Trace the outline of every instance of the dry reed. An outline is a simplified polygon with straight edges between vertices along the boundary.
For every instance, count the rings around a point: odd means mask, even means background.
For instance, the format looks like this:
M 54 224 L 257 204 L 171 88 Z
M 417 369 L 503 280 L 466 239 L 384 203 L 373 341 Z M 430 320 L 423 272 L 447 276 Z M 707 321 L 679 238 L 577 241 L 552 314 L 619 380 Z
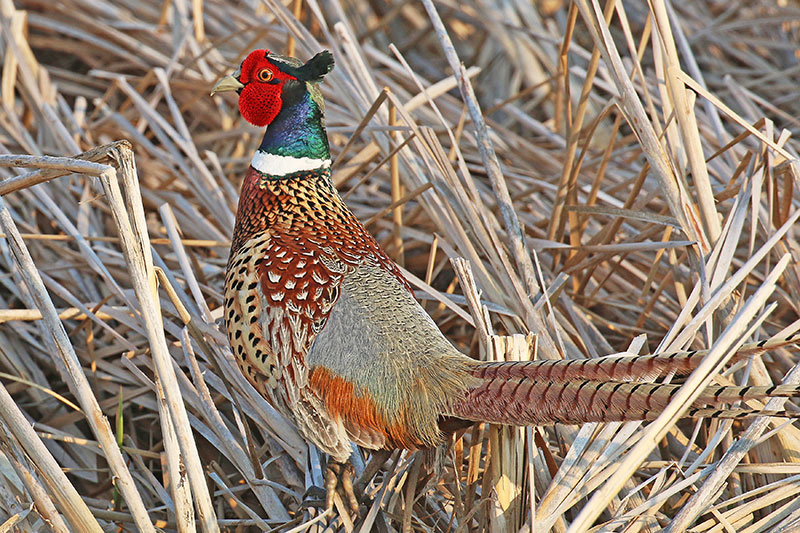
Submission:
M 678 421 L 694 395 L 708 382 L 765 384 L 800 381 L 797 352 L 789 346 L 726 368 L 732 350 L 745 342 L 788 335 L 799 329 L 800 276 L 795 224 L 800 212 L 796 132 L 800 126 L 798 8 L 792 3 L 770 0 L 743 3 L 574 0 L 439 2 L 224 0 L 0 2 L 0 99 L 0 518 L 0 531 L 204 530 L 355 531 L 699 531 L 794 531 L 800 528 L 800 430 L 780 419 Z M 655 422 L 535 428 L 474 427 L 434 454 L 355 455 L 372 506 L 358 522 L 299 505 L 309 487 L 322 485 L 322 457 L 245 382 L 232 359 L 221 324 L 221 290 L 239 183 L 261 134 L 239 117 L 233 96 L 207 96 L 211 85 L 257 46 L 306 58 L 324 47 L 333 50 L 338 65 L 323 85 L 336 184 L 350 205 L 407 273 L 420 299 L 448 337 L 464 352 L 483 358 L 592 357 L 623 351 L 639 353 L 709 347 L 707 359 Z

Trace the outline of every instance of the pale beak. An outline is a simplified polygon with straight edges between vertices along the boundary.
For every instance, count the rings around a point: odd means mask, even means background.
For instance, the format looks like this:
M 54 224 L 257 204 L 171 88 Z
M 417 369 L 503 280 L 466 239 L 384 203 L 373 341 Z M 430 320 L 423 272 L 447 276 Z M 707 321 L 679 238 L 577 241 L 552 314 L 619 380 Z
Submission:
M 210 94 L 213 96 L 216 93 L 228 91 L 236 91 L 241 89 L 245 86 L 239 81 L 240 71 L 238 70 L 232 75 L 226 76 L 219 80 L 213 88 Z

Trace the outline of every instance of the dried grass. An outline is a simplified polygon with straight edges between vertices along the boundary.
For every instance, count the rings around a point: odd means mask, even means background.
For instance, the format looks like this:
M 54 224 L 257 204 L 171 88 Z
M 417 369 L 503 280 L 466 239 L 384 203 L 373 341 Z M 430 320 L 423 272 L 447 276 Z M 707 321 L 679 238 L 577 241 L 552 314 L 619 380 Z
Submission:
M 800 381 L 796 351 L 785 347 L 721 371 L 736 345 L 796 332 L 800 291 L 795 223 L 800 214 L 796 133 L 800 120 L 797 6 L 771 0 L 736 3 L 606 2 L 364 2 L 175 0 L 171 2 L 61 0 L 56 3 L 0 0 L 2 70 L 0 130 L 0 265 L 0 529 L 26 531 L 174 530 L 387 531 L 531 531 L 604 531 L 793 531 L 800 528 L 800 431 L 779 419 L 676 421 L 700 386 L 711 381 L 762 384 Z M 322 485 L 321 456 L 241 378 L 220 327 L 221 290 L 239 183 L 261 134 L 240 119 L 232 97 L 208 97 L 210 87 L 256 46 L 308 56 L 326 46 L 334 52 L 338 66 L 323 85 L 337 184 L 356 213 L 407 272 L 424 305 L 450 339 L 468 354 L 489 358 L 568 357 L 710 348 L 707 359 L 655 422 L 535 428 L 474 427 L 437 456 L 396 452 L 365 465 L 371 508 L 359 523 L 298 506 L 307 488 Z

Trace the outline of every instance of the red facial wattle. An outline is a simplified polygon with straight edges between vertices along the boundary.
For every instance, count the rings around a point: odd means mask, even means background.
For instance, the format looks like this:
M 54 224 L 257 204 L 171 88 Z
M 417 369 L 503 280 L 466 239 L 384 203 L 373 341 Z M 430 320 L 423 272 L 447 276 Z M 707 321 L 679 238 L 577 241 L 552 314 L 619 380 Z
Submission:
M 279 112 L 282 105 L 280 85 L 274 85 L 258 83 L 249 83 L 242 89 L 239 100 L 239 108 L 242 115 L 249 123 L 259 127 L 263 127 L 272 122 Z
M 262 127 L 267 125 L 273 121 L 280 111 L 283 104 L 281 95 L 284 82 L 288 80 L 295 80 L 296 78 L 282 71 L 268 59 L 269 50 L 255 50 L 246 57 L 241 66 L 239 80 L 244 86 L 241 90 L 239 100 L 239 108 L 242 115 L 248 122 L 256 126 Z

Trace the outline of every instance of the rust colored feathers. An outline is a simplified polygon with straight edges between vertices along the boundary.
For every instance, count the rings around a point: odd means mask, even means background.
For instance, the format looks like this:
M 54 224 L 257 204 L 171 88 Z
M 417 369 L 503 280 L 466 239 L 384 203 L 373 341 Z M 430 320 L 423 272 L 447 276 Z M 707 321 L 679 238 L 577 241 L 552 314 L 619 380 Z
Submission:
M 481 384 L 469 390 L 465 398 L 454 405 L 447 415 L 467 420 L 519 425 L 624 421 L 653 419 L 663 410 L 681 385 L 653 383 L 654 379 L 670 374 L 683 375 L 691 373 L 702 361 L 707 351 L 689 351 L 647 356 L 613 356 L 591 359 L 548 361 L 483 363 L 471 372 L 481 380 Z M 800 396 L 800 388 L 792 386 L 753 387 L 709 386 L 695 402 L 689 416 L 708 416 L 727 417 L 729 413 L 723 409 L 703 409 L 703 407 L 734 403 L 741 400 Z M 734 360 L 796 342 L 797 336 L 745 345 L 734 355 Z M 733 410 L 729 415 L 738 417 L 759 414 L 752 410 Z
M 652 383 L 647 382 L 574 380 L 562 381 L 543 381 L 517 377 L 508 379 L 486 381 L 481 386 L 471 389 L 464 400 L 455 404 L 449 414 L 462 419 L 514 425 L 550 424 L 554 423 L 577 424 L 588 422 L 603 422 L 645 420 L 652 420 L 666 407 L 681 385 Z M 747 387 L 721 386 L 709 386 L 692 406 L 698 408 L 734 403 L 740 400 L 800 396 L 797 386 Z M 717 414 L 724 415 L 724 409 Z

